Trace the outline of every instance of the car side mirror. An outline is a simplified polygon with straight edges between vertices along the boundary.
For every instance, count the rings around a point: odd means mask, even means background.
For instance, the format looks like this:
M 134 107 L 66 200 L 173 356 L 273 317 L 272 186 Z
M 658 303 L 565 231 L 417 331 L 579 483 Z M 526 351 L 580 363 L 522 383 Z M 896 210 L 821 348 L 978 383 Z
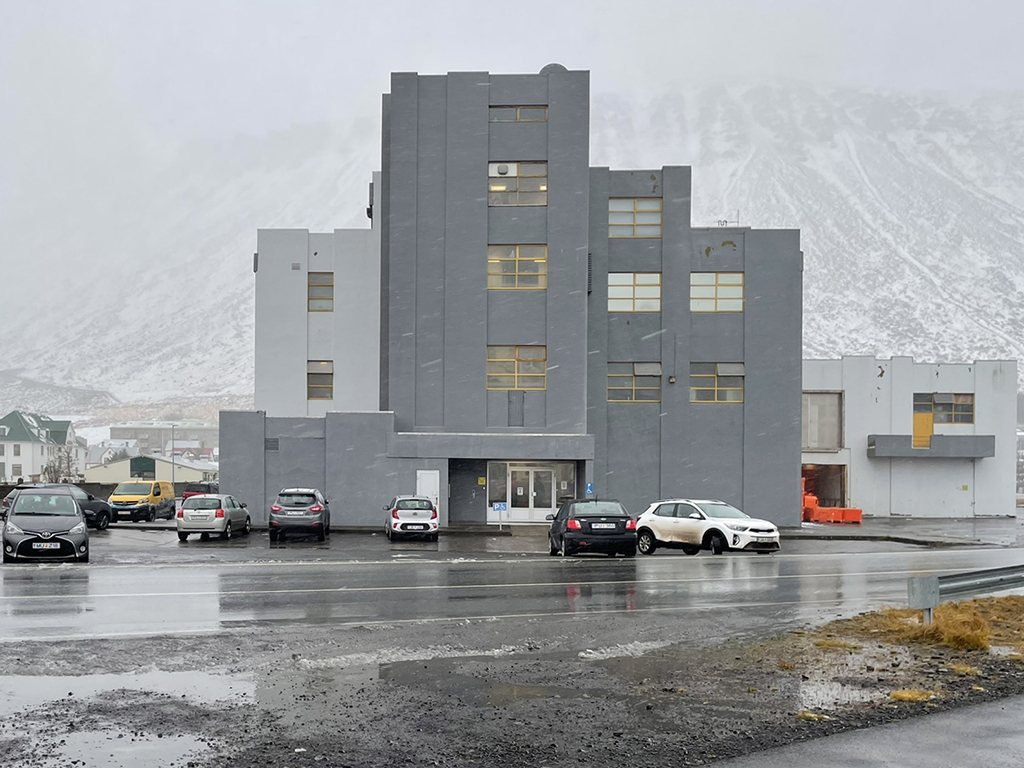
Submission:
M 689 518 L 699 520 L 703 519 L 701 515 L 697 512 L 693 512 L 688 515 Z
M 383 512 L 384 511 L 389 511 L 389 506 L 386 505 L 382 507 Z
M 545 520 L 548 521 L 552 521 L 556 518 L 553 514 L 549 514 L 545 516 Z
M 96 497 L 94 495 L 90 494 L 87 495 L 88 500 L 92 501 L 96 500 Z
M 240 507 L 243 508 L 247 508 L 247 503 L 243 502 L 240 502 Z

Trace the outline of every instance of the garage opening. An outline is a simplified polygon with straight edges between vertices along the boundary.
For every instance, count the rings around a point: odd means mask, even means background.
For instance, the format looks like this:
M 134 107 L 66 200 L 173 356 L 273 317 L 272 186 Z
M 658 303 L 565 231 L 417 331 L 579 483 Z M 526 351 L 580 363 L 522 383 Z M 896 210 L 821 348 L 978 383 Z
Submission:
M 821 507 L 840 508 L 847 508 L 847 467 L 843 465 L 827 465 L 803 464 L 802 469 L 802 476 L 805 481 L 806 492 L 816 496 Z

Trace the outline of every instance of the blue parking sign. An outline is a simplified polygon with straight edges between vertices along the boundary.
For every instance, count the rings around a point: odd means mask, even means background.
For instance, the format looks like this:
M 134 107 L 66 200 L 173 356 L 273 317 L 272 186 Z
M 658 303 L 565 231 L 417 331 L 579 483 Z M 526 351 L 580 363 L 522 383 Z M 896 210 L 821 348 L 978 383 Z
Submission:
M 494 512 L 503 512 L 507 511 L 507 502 L 495 502 L 492 506 Z
M 588 482 L 585 487 L 585 491 L 587 496 L 594 496 L 594 487 L 592 482 Z

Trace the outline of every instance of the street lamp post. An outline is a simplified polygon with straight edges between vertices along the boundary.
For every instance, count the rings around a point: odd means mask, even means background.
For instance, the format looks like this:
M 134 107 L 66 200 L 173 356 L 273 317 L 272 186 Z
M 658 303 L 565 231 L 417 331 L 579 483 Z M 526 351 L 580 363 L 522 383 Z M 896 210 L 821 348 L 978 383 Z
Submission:
M 176 498 L 175 477 L 175 426 L 177 425 L 171 424 L 171 442 L 172 476 L 172 490 Z

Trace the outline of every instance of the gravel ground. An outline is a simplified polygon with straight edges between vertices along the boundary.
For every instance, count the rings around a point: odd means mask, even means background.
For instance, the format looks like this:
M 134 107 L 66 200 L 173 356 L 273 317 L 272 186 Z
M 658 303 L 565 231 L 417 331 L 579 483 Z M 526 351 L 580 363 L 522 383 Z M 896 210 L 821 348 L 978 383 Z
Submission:
M 369 768 L 401 765 L 504 768 L 696 765 L 853 728 L 860 728 L 1024 692 L 1024 664 L 995 653 L 884 646 L 857 640 L 858 648 L 823 648 L 814 644 L 825 635 L 803 631 L 719 642 L 682 635 L 678 644 L 626 640 L 611 646 L 580 647 L 587 623 L 566 623 L 563 632 L 532 643 L 525 627 L 515 631 L 482 623 L 432 632 L 429 644 L 409 642 L 418 635 L 377 626 L 343 637 L 326 629 L 253 633 L 243 628 L 222 635 L 107 642 L 100 651 L 96 643 L 27 643 L 0 648 L 0 668 L 33 677 L 4 678 L 24 691 L 10 703 L 0 741 L 0 765 L 8 767 L 156 765 L 218 768 L 327 766 Z M 936 691 L 936 697 L 924 702 L 893 702 L 891 691 L 904 688 Z M 85 666 L 94 674 L 123 675 L 93 689 L 83 686 Z M 482 634 L 510 642 L 470 645 L 459 642 Z M 956 674 L 954 661 L 975 668 L 977 674 Z M 152 660 L 147 672 L 138 678 L 139 658 Z M 45 690 L 65 684 L 58 696 Z

